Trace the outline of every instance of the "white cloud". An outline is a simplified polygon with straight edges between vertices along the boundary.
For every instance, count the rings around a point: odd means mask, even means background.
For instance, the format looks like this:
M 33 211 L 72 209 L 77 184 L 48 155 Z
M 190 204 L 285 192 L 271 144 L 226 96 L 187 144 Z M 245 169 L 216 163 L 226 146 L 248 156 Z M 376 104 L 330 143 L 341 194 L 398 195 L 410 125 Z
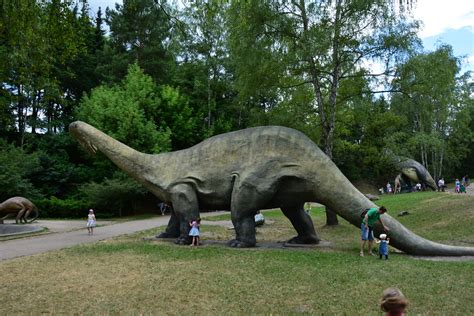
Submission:
M 469 27 L 473 33 L 474 31 L 474 1 L 470 0 L 452 0 L 448 1 L 442 0 L 417 0 L 415 10 L 413 15 L 416 19 L 421 20 L 424 24 L 419 35 L 422 39 L 440 34 L 449 29 L 459 29 L 465 27 Z
M 465 61 L 468 64 L 472 67 L 474 67 L 474 55 L 470 55 L 469 57 L 468 55 Z

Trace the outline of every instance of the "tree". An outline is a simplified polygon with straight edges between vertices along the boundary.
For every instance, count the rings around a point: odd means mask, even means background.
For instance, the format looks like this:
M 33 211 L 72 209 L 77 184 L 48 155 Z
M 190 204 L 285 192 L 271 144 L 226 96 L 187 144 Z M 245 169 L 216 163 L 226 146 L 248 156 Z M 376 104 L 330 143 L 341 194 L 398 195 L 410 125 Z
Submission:
M 30 198 L 35 198 L 39 196 L 38 190 L 34 188 L 30 178 L 33 173 L 38 170 L 39 166 L 38 154 L 29 154 L 22 149 L 6 143 L 2 140 L 0 140 L 0 200 L 3 201 L 13 196 L 24 196 Z
M 61 120 L 64 108 L 67 102 L 65 99 L 66 93 L 60 84 L 60 79 L 68 69 L 64 67 L 69 60 L 75 57 L 82 48 L 83 41 L 74 30 L 75 15 L 71 7 L 71 1 L 38 1 L 7 1 L 2 4 L 1 17 L 1 31 L 2 38 L 0 51 L 7 62 L 2 63 L 2 67 L 5 71 L 1 76 L 2 94 L 9 96 L 3 100 L 9 103 L 9 111 L 15 115 L 15 122 L 12 127 L 19 134 L 19 143 L 23 144 L 25 132 L 29 127 L 34 134 L 39 129 L 45 128 L 49 132 L 56 132 L 65 126 Z
M 90 95 L 84 97 L 77 112 L 77 118 L 87 122 L 98 128 L 118 140 L 138 150 L 150 153 L 157 153 L 170 150 L 170 131 L 166 129 L 160 129 L 156 124 L 152 117 L 145 115 L 158 111 L 159 103 L 157 96 L 157 88 L 151 77 L 145 74 L 137 64 L 131 64 L 127 75 L 123 80 L 121 84 L 110 87 L 102 86 L 93 89 Z
M 394 112 L 408 118 L 406 129 L 409 136 L 406 142 L 412 150 L 411 154 L 420 158 L 420 162 L 427 168 L 435 179 L 439 179 L 444 171 L 446 159 L 449 155 L 448 140 L 453 132 L 455 119 L 463 105 L 456 100 L 456 75 L 459 71 L 459 60 L 453 55 L 452 48 L 447 45 L 443 45 L 433 52 L 419 54 L 410 58 L 405 64 L 398 66 L 398 76 L 392 83 L 394 90 L 402 91 L 393 95 L 392 106 Z
M 170 16 L 173 26 L 170 47 L 178 58 L 173 78 L 169 85 L 179 89 L 180 93 L 188 97 L 188 103 L 192 111 L 195 120 L 194 135 L 187 144 L 191 145 L 211 135 L 227 132 L 244 126 L 239 119 L 239 108 L 235 106 L 234 101 L 236 94 L 232 83 L 233 75 L 228 51 L 227 38 L 228 32 L 225 27 L 226 9 L 230 4 L 223 2 L 191 2 L 184 4 L 178 15 Z
M 393 3 L 384 1 L 347 1 L 341 0 L 308 2 L 302 0 L 285 2 L 246 2 L 232 3 L 230 14 L 232 55 L 236 62 L 238 92 L 254 98 L 264 91 L 270 91 L 270 96 L 277 99 L 287 97 L 291 99 L 294 88 L 303 85 L 310 85 L 312 95 L 312 105 L 318 114 L 322 135 L 322 146 L 326 154 L 332 159 L 336 124 L 337 109 L 344 103 L 337 97 L 341 83 L 354 77 L 376 78 L 391 72 L 390 67 L 378 75 L 371 72 L 363 63 L 372 60 L 383 60 L 387 66 L 393 65 L 393 59 L 409 49 L 417 39 L 415 32 L 418 23 L 407 23 L 403 17 L 396 14 Z M 327 225 L 337 224 L 336 214 L 328 210 L 327 215 Z
M 169 48 L 171 27 L 167 10 L 171 10 L 166 2 L 150 0 L 124 0 L 122 4 L 116 4 L 115 10 L 107 8 L 106 13 L 106 21 L 110 29 L 110 41 L 107 52 L 109 53 L 107 57 L 109 60 L 101 67 L 101 71 L 106 73 L 107 78 L 113 82 L 119 81 L 126 74 L 128 65 L 137 62 L 139 66 L 159 84 L 168 83 L 174 67 L 174 57 Z
M 91 94 L 84 97 L 77 111 L 77 118 L 91 124 L 111 136 L 137 150 L 147 153 L 156 153 L 171 150 L 171 130 L 164 124 L 157 126 L 154 119 L 159 115 L 160 101 L 158 97 L 158 89 L 152 78 L 144 73 L 142 69 L 136 63 L 129 66 L 128 73 L 120 84 L 111 87 L 100 86 L 92 90 Z M 144 189 L 132 180 L 125 181 L 121 172 L 117 172 L 108 159 L 103 158 L 94 162 L 93 169 L 101 176 L 88 179 L 88 183 L 82 185 L 80 191 L 89 202 L 100 207 L 107 207 L 103 200 L 114 201 L 114 206 L 121 213 L 124 208 L 132 206 L 129 201 L 136 200 L 143 196 Z

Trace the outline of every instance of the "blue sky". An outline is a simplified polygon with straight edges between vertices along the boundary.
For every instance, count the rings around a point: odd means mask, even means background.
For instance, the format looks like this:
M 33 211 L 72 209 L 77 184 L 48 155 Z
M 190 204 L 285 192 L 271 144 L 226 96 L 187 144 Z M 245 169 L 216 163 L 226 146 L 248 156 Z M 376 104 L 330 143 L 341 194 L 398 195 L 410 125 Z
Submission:
M 419 35 L 422 40 L 425 50 L 430 51 L 435 50 L 439 43 L 446 43 L 452 46 L 455 55 L 459 57 L 464 57 L 462 68 L 463 72 L 469 70 L 474 71 L 474 1 L 470 0 L 452 0 L 448 1 L 442 0 L 418 0 L 413 15 L 424 23 Z
M 421 20 L 423 25 L 419 35 L 423 42 L 423 45 L 426 51 L 433 51 L 441 43 L 445 43 L 451 45 L 456 56 L 465 58 L 462 65 L 462 72 L 470 70 L 474 72 L 474 0 L 452 0 L 448 1 L 442 0 L 416 0 L 415 9 L 413 14 L 414 18 Z M 114 8 L 116 2 L 122 3 L 122 0 L 89 0 L 90 7 L 93 15 L 101 5 L 103 13 L 106 7 Z

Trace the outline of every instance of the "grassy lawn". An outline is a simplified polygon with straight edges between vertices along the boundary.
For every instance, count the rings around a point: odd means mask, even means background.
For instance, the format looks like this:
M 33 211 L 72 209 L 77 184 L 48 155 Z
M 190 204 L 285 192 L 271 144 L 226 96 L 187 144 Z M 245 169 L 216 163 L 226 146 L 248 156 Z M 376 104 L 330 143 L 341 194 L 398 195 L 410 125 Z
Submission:
M 233 231 L 221 227 L 206 225 L 202 227 L 204 246 L 196 248 L 175 245 L 168 241 L 144 241 L 142 237 L 153 236 L 160 228 L 101 242 L 38 255 L 0 262 L 0 295 L 2 299 L 0 314 L 48 313 L 105 314 L 114 313 L 135 314 L 319 314 L 380 315 L 378 300 L 384 288 L 398 286 L 410 300 L 409 315 L 474 315 L 474 261 L 425 261 L 398 253 L 391 249 L 390 259 L 386 261 L 373 257 L 358 257 L 359 230 L 340 218 L 340 226 L 333 228 L 323 227 L 325 220 L 322 208 L 313 208 L 312 217 L 322 240 L 330 242 L 328 246 L 305 249 L 297 248 L 259 247 L 251 249 L 230 249 L 222 244 L 233 236 Z M 377 204 L 386 206 L 394 217 L 401 211 L 409 211 L 410 215 L 396 218 L 409 228 L 424 237 L 445 243 L 474 246 L 474 197 L 429 193 L 413 193 L 394 196 L 385 196 Z M 265 211 L 266 224 L 258 230 L 257 239 L 261 246 L 294 237 L 295 232 L 280 211 Z M 226 215 L 215 219 L 230 219 Z

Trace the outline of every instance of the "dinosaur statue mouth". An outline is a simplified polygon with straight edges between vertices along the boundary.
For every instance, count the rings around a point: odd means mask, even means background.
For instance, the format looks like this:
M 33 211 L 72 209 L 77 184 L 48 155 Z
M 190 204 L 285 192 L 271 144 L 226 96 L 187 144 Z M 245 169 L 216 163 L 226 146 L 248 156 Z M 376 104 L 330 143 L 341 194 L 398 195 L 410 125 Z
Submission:
M 88 136 L 86 132 L 82 129 L 79 123 L 80 122 L 74 122 L 70 125 L 69 129 L 70 133 L 74 135 L 74 136 L 80 144 L 88 153 L 92 154 L 96 154 L 98 149 L 88 138 Z

